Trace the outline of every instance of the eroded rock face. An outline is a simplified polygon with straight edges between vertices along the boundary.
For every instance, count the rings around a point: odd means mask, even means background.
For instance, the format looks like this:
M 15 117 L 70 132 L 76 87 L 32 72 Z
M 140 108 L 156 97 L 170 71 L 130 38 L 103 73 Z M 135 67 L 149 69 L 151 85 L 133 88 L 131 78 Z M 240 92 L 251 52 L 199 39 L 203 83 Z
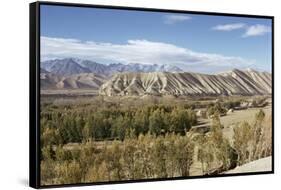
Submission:
M 271 94 L 272 84 L 271 74 L 266 72 L 259 72 L 251 70 L 242 71 L 235 69 L 231 71 L 215 75 L 183 72 L 176 73 L 164 72 L 138 73 L 120 73 L 116 74 L 101 86 L 99 92 L 101 95 L 114 96 L 118 95 L 122 96 L 129 95 L 143 95 L 147 94 L 160 95 L 252 95 Z

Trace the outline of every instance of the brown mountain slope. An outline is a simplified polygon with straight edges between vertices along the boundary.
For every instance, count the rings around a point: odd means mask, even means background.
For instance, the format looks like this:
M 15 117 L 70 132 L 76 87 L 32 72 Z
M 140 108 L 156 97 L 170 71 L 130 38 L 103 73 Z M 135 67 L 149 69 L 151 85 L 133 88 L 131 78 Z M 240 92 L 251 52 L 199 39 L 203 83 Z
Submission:
M 271 94 L 271 74 L 264 72 L 259 72 L 251 70 L 241 71 L 236 69 L 230 72 L 223 73 L 216 75 L 201 74 L 195 73 L 170 73 L 164 72 L 142 73 L 120 73 L 115 75 L 108 81 L 101 86 L 99 92 L 102 95 L 112 96 L 117 95 L 142 95 L 146 94 L 163 95 L 211 95 L 250 95 Z
M 50 73 L 41 73 L 40 76 L 41 85 L 41 89 L 87 89 L 89 88 L 95 90 L 99 89 L 99 87 L 103 84 L 105 79 L 102 75 L 99 75 L 91 73 L 84 73 L 67 76 L 60 76 Z

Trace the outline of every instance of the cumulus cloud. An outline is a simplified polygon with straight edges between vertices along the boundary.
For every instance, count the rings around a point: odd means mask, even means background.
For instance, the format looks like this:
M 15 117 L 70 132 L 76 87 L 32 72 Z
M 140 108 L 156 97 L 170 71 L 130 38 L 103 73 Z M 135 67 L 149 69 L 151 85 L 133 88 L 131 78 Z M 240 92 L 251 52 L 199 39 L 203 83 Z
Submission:
M 243 23 L 234 23 L 230 24 L 227 24 L 214 26 L 212 29 L 214 30 L 223 31 L 230 31 L 244 28 L 246 25 Z
M 260 36 L 261 36 L 267 33 L 271 32 L 271 28 L 268 26 L 259 24 L 253 25 L 247 25 L 243 23 L 234 23 L 230 24 L 217 25 L 213 27 L 212 26 L 212 30 L 223 31 L 231 31 L 241 29 L 245 30 L 242 36 L 243 37 Z
M 271 32 L 271 28 L 269 26 L 258 24 L 254 25 L 248 27 L 243 35 L 243 37 L 257 36 L 261 36 L 267 33 Z
M 91 41 L 82 41 L 75 39 L 54 38 L 42 36 L 41 39 L 41 56 L 42 60 L 72 57 L 91 60 L 103 63 L 114 63 L 119 62 L 127 64 L 133 63 L 152 64 L 163 64 L 174 65 L 188 71 L 192 68 L 193 71 L 200 71 L 204 66 L 204 69 L 210 68 L 219 71 L 235 68 L 245 68 L 250 66 L 254 62 L 251 60 L 247 60 L 240 57 L 230 56 L 226 56 L 218 54 L 213 54 L 197 52 L 168 43 L 148 41 L 149 40 L 129 40 L 124 44 L 102 43 Z
M 186 21 L 191 19 L 191 18 L 190 16 L 182 15 L 165 15 L 164 18 L 164 23 L 167 24 L 174 24 L 180 22 Z

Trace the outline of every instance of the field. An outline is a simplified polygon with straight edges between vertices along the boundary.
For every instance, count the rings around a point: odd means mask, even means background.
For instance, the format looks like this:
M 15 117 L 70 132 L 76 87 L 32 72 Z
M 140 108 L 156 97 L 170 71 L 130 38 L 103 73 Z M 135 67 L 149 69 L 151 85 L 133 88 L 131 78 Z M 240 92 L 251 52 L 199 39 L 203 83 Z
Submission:
M 244 164 L 265 157 L 271 156 L 271 96 L 263 96 L 202 97 L 172 96 L 133 96 L 119 97 L 97 96 L 90 93 L 75 91 L 45 91 L 41 97 L 41 176 L 42 184 L 62 184 L 107 181 L 112 181 L 190 176 L 212 175 L 226 172 Z

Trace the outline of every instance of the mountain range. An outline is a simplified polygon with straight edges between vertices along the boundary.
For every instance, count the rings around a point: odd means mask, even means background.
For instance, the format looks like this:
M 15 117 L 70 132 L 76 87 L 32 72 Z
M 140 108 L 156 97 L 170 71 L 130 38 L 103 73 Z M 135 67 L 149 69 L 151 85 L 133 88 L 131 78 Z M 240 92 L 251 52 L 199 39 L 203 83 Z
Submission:
M 131 64 L 114 63 L 107 65 L 88 60 L 84 60 L 73 58 L 66 58 L 64 59 L 57 59 L 41 62 L 41 68 L 48 72 L 59 75 L 64 76 L 83 73 L 93 73 L 101 75 L 110 76 L 116 73 L 127 72 L 181 72 L 182 70 L 175 66 L 166 65 L 150 64 L 131 63 Z
M 41 83 L 41 89 L 91 89 L 99 92 L 99 94 L 109 96 L 117 96 L 134 95 L 139 96 L 148 94 L 151 95 L 183 95 L 190 96 L 197 95 L 201 96 L 222 95 L 230 96 L 233 95 L 264 95 L 271 94 L 272 86 L 272 77 L 270 73 L 266 72 L 259 72 L 251 69 L 243 70 L 234 69 L 230 71 L 217 74 L 204 74 L 200 73 L 184 72 L 178 67 L 166 65 L 128 64 L 117 63 L 106 65 L 91 61 L 71 58 L 65 59 L 58 59 L 46 61 L 41 63 L 41 71 L 40 75 Z

